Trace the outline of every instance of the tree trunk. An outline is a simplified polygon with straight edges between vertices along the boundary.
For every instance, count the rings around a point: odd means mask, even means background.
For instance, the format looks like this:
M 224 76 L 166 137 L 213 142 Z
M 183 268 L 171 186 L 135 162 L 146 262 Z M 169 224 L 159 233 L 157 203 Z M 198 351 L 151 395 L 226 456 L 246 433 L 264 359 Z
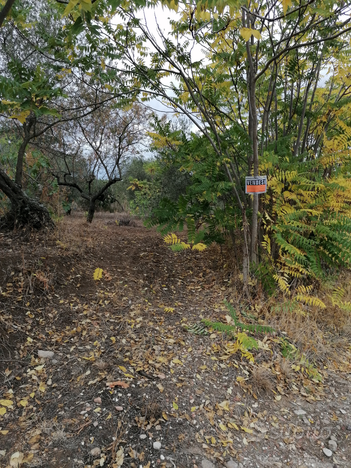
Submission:
M 93 199 L 90 199 L 89 207 L 88 211 L 87 220 L 88 223 L 91 223 L 93 220 L 95 212 L 95 205 L 96 201 L 93 197 Z
M 249 228 L 246 215 L 245 209 L 244 208 L 242 212 L 243 220 L 243 277 L 244 293 L 248 295 L 248 291 L 249 269 L 249 259 L 250 261 L 249 254 L 249 238 L 248 240 L 249 234 Z
M 250 40 L 246 42 L 246 47 L 248 62 L 247 73 L 248 71 L 247 84 L 249 111 L 249 115 L 250 125 L 249 134 L 252 144 L 253 176 L 258 177 L 259 162 L 258 145 L 258 121 L 256 103 L 256 84 L 255 79 L 256 69 L 253 57 L 251 53 L 250 43 L 254 46 L 254 39 L 252 35 Z M 252 263 L 257 263 L 257 251 L 258 229 L 258 195 L 254 193 L 252 207 L 253 208 L 251 226 L 251 246 L 250 259 Z M 243 12 L 243 25 L 247 23 L 247 27 L 254 27 L 254 19 L 246 18 Z
M 5 19 L 8 15 L 15 1 L 16 0 L 7 0 L 0 13 L 0 27 L 1 27 Z
M 37 200 L 31 199 L 6 173 L 0 166 L 0 190 L 9 198 L 11 205 L 11 209 L 4 217 L 0 219 L 0 228 L 12 230 L 16 228 L 23 228 L 27 227 L 39 230 L 45 227 L 54 227 L 54 224 L 46 207 Z
M 16 168 L 15 181 L 16 184 L 21 187 L 22 185 L 23 171 L 23 167 L 25 151 L 29 141 L 29 139 L 24 139 L 20 147 L 18 152 Z

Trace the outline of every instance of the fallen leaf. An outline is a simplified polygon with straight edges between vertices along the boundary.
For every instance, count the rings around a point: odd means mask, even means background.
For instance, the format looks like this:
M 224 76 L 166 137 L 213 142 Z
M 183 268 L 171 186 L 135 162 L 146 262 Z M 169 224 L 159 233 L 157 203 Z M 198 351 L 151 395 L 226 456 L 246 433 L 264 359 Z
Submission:
M 239 431 L 239 427 L 234 423 L 233 422 L 229 422 L 228 425 L 228 427 L 235 429 Z
M 28 441 L 30 445 L 34 445 L 36 443 L 41 439 L 41 435 L 39 434 L 38 434 L 34 436 Z
M 183 363 L 178 359 L 173 359 L 172 361 L 173 363 L 183 365 Z
M 221 430 L 225 432 L 226 430 L 227 432 L 227 428 L 224 424 L 220 423 L 222 424 L 219 424 L 219 426 L 221 429 Z
M 124 459 L 124 448 L 122 447 L 120 447 L 116 454 L 116 457 L 115 462 L 117 465 L 117 467 L 121 467 L 123 465 Z
M 178 407 L 177 403 L 173 402 L 173 408 L 177 410 L 178 410 L 179 407 Z
M 0 407 L 0 415 L 4 415 L 6 412 L 6 408 L 2 407 Z
M 117 381 L 113 382 L 107 382 L 106 385 L 107 386 L 111 388 L 112 388 L 116 386 L 121 386 L 123 388 L 128 388 L 129 386 L 129 384 L 125 382 L 121 381 Z
M 241 426 L 241 429 L 245 432 L 251 434 L 253 433 L 253 430 L 245 427 L 243 426 Z
M 95 281 L 97 281 L 101 279 L 102 277 L 103 270 L 100 268 L 96 268 L 94 272 L 94 273 L 93 277 Z
M 160 392 L 162 393 L 164 391 L 164 387 L 160 384 L 158 384 L 156 385 Z
M 7 407 L 11 406 L 13 405 L 13 401 L 9 400 L 2 399 L 1 401 L 0 399 L 0 405 Z
M 10 462 L 10 466 L 14 468 L 19 468 L 23 461 L 23 453 L 21 452 L 15 452 L 15 453 L 11 455 Z
M 10 431 L 6 430 L 1 430 L 0 433 L 3 435 L 5 435 Z
M 44 392 L 45 392 L 46 388 L 46 386 L 44 382 L 41 382 L 39 386 L 39 391 Z
M 221 402 L 218 406 L 219 406 L 225 410 L 228 411 L 230 411 L 229 405 L 229 401 L 225 401 Z

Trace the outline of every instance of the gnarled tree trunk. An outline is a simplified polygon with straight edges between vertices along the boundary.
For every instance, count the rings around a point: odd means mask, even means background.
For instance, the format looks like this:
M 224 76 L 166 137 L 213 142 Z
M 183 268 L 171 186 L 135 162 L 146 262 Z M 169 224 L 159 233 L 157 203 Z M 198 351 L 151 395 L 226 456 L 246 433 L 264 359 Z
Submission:
M 9 198 L 11 205 L 11 209 L 4 217 L 0 219 L 0 228 L 5 229 L 23 228 L 26 227 L 38 229 L 46 227 L 54 227 L 54 224 L 46 207 L 37 200 L 31 198 L 8 176 L 4 170 L 0 167 L 0 190 Z

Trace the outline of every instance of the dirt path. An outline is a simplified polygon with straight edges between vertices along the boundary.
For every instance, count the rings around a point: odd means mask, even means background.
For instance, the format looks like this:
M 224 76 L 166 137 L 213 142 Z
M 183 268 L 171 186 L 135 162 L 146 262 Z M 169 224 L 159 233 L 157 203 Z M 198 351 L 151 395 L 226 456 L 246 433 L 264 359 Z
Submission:
M 328 361 L 318 370 L 301 362 L 284 360 L 281 355 L 281 333 L 255 335 L 260 349 L 251 350 L 254 362 L 237 350 L 227 335 L 202 329 L 204 334 L 190 333 L 186 328 L 201 323 L 202 318 L 225 321 L 228 312 L 223 303 L 224 299 L 231 300 L 237 308 L 242 300 L 238 282 L 233 280 L 231 253 L 214 246 L 201 253 L 190 251 L 174 253 L 167 248 L 158 233 L 141 227 L 119 227 L 112 215 L 100 215 L 91 227 L 80 217 L 66 218 L 55 235 L 33 237 L 29 243 L 0 234 L 1 387 L 0 414 L 0 467 L 19 466 L 61 468 L 104 466 L 201 468 L 228 467 L 313 467 L 318 468 L 351 467 L 351 433 L 350 354 L 345 353 L 337 362 Z M 93 280 L 97 267 L 103 270 L 101 280 Z M 39 350 L 54 353 L 46 358 L 38 357 Z M 249 317 L 256 313 L 253 305 Z M 246 314 L 241 320 L 250 320 Z

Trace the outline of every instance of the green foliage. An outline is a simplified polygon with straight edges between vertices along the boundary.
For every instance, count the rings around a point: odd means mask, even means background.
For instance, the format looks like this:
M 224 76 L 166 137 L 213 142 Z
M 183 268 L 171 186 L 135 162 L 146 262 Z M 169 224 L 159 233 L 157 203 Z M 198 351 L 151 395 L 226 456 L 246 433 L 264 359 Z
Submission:
M 189 332 L 196 335 L 207 335 L 209 334 L 206 328 L 203 324 L 196 323 L 190 326 L 185 326 L 185 329 Z
M 244 330 L 252 332 L 261 333 L 269 333 L 274 331 L 272 327 L 255 324 L 256 325 L 250 324 L 246 324 L 239 322 L 237 316 L 233 307 L 229 302 L 225 301 L 224 302 L 228 310 L 230 315 L 234 322 L 234 325 L 226 324 L 219 322 L 214 322 L 204 319 L 202 321 L 206 326 L 211 327 L 215 330 L 226 333 L 231 336 L 234 336 L 238 328 Z

